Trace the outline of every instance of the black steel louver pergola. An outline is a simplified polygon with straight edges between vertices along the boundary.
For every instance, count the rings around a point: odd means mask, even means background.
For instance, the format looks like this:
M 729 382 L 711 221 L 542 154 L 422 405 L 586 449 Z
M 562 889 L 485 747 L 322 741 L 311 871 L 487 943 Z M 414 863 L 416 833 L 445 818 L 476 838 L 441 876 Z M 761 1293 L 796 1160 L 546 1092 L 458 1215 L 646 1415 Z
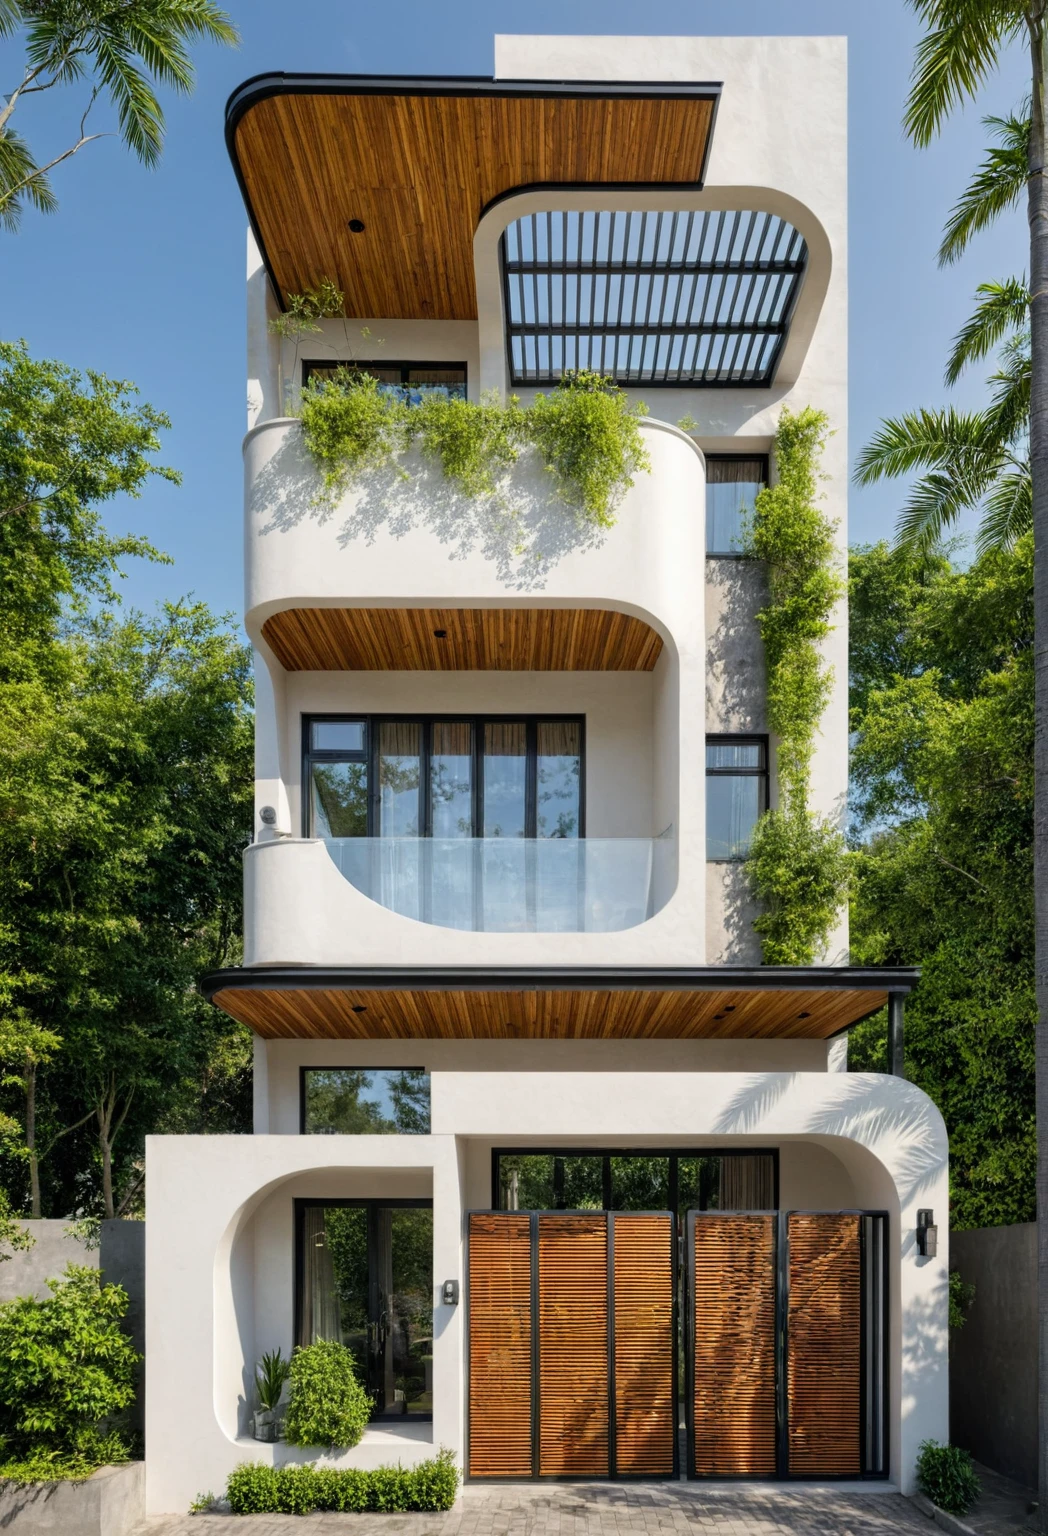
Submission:
M 799 232 L 781 217 L 763 211 L 703 212 L 558 211 L 527 215 L 508 226 L 501 241 L 505 304 L 512 384 L 539 385 L 555 383 L 566 369 L 593 369 L 612 376 L 618 383 L 654 387 L 730 387 L 771 385 L 783 347 L 807 260 L 807 245 Z

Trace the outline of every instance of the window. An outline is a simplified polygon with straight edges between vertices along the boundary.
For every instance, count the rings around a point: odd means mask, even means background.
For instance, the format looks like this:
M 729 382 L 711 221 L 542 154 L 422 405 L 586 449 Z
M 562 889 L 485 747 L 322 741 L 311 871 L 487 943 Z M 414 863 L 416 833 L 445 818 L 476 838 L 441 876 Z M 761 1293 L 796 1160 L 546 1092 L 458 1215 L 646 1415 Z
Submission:
M 408 404 L 418 404 L 428 395 L 439 394 L 456 399 L 466 399 L 466 364 L 379 362 L 355 360 L 343 363 L 313 360 L 303 362 L 303 384 L 332 378 L 341 370 L 366 373 L 378 380 L 384 391 L 397 395 Z
M 723 737 L 708 737 L 706 745 L 707 860 L 733 860 L 745 858 L 749 850 L 755 823 L 767 806 L 767 743 L 765 738 Z
M 304 720 L 304 834 L 332 839 L 361 837 L 463 839 L 577 839 L 583 835 L 583 720 L 579 717 L 468 719 L 311 717 Z
M 768 462 L 766 457 L 706 455 L 706 551 L 708 555 L 737 555 L 743 552 L 743 524 L 745 515 L 751 511 L 758 491 L 767 483 Z
M 716 1150 L 674 1153 L 639 1151 L 624 1152 L 558 1151 L 496 1149 L 493 1154 L 493 1205 L 498 1209 L 541 1210 L 569 1209 L 674 1210 L 682 1215 L 688 1210 L 772 1210 L 778 1207 L 777 1153 L 769 1151 L 720 1152 Z
M 428 1134 L 430 1129 L 430 1080 L 425 1068 L 337 1068 L 301 1068 L 301 1130 L 303 1134 Z

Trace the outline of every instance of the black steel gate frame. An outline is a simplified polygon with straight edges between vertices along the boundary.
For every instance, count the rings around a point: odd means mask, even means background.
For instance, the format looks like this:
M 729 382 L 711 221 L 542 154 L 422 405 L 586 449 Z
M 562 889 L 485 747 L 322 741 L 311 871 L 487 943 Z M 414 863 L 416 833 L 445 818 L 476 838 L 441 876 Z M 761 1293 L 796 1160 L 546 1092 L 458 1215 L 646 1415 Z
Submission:
M 680 1480 L 679 1440 L 678 1343 L 678 1236 L 676 1216 L 670 1211 L 553 1210 L 512 1212 L 501 1209 L 470 1210 L 465 1217 L 466 1262 L 465 1266 L 466 1344 L 464 1481 L 482 1483 L 494 1481 L 488 1477 L 473 1478 L 469 1468 L 470 1440 L 470 1384 L 471 1372 L 469 1310 L 470 1252 L 470 1220 L 472 1216 L 528 1217 L 530 1254 L 530 1380 L 532 1472 L 529 1477 L 499 1478 L 501 1482 L 658 1481 Z M 603 1477 L 540 1473 L 540 1369 L 538 1221 L 543 1217 L 602 1216 L 607 1220 L 607 1252 L 608 1450 L 609 1472 Z M 614 1226 L 616 1217 L 655 1216 L 668 1218 L 670 1233 L 670 1265 L 672 1302 L 671 1333 L 673 1353 L 672 1384 L 672 1471 L 668 1474 L 630 1474 L 617 1472 L 615 1369 Z
M 749 1481 L 833 1482 L 838 1481 L 884 1481 L 890 1476 L 890 1325 L 889 1212 L 882 1210 L 854 1209 L 831 1211 L 797 1210 L 688 1211 L 685 1233 L 686 1252 L 685 1319 L 685 1411 L 688 1479 L 709 1482 L 742 1480 L 734 1473 L 698 1476 L 695 1467 L 694 1389 L 695 1383 L 695 1258 L 694 1228 L 696 1220 L 747 1216 L 771 1216 L 775 1218 L 775 1266 L 776 1278 L 775 1319 L 776 1473 L 743 1479 Z M 860 1219 L 860 1473 L 828 1475 L 790 1473 L 787 1373 L 789 1274 L 788 1219 L 795 1215 L 857 1215 Z M 883 1453 L 883 1470 L 869 1471 L 866 1464 L 865 1404 L 868 1373 L 866 1315 L 866 1237 L 863 1217 L 883 1220 L 882 1265 L 883 1324 L 881 1373 L 883 1388 L 881 1441 Z

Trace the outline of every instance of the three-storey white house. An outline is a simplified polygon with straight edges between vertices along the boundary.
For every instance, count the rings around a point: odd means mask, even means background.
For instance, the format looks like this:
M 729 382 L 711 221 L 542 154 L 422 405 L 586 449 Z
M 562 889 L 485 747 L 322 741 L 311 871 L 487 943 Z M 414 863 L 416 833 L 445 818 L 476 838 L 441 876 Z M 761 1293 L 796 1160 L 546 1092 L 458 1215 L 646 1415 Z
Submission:
M 377 1407 L 363 1442 L 333 1459 L 370 1467 L 451 1446 L 468 1478 L 762 1477 L 863 1479 L 909 1489 L 920 1440 L 946 1437 L 947 1148 L 938 1111 L 901 1073 L 901 1006 L 915 973 L 850 967 L 844 918 L 817 966 L 764 968 L 741 861 L 756 817 L 777 798 L 758 629 L 762 570 L 740 555 L 742 513 L 770 475 L 778 416 L 812 404 L 830 417 L 825 503 L 846 551 L 846 55 L 840 38 L 498 37 L 493 78 L 420 79 L 276 74 L 249 80 L 228 103 L 227 140 L 249 215 L 244 619 L 257 656 L 256 825 L 245 859 L 244 965 L 204 979 L 209 997 L 255 1032 L 254 1136 L 153 1138 L 149 1144 L 147 1469 L 150 1511 L 175 1511 L 245 1458 L 302 1459 L 310 1453 L 251 1439 L 254 1365 L 263 1352 L 332 1337 L 352 1347 Z M 288 408 L 309 376 L 350 361 L 410 399 L 516 393 L 525 404 L 575 366 L 603 371 L 648 407 L 641 430 L 650 460 L 606 529 L 582 522 L 525 454 L 495 497 L 465 498 L 426 459 L 358 477 L 332 506 Z M 843 822 L 847 767 L 845 606 L 825 647 L 835 678 L 813 760 L 812 804 Z M 298 344 L 273 332 L 282 305 L 327 278 L 344 292 L 346 315 Z M 894 1074 L 847 1074 L 847 1027 L 889 1003 Z

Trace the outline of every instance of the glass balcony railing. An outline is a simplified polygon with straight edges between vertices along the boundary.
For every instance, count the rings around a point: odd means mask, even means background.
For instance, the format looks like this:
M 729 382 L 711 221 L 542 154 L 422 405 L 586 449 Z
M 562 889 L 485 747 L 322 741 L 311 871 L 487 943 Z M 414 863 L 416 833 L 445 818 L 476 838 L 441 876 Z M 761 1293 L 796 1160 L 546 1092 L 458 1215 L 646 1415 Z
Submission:
M 637 926 L 652 916 L 667 899 L 675 883 L 675 848 L 671 839 L 519 839 L 344 838 L 323 840 L 342 875 L 361 893 L 387 909 L 414 920 L 457 930 L 496 932 L 615 932 Z

